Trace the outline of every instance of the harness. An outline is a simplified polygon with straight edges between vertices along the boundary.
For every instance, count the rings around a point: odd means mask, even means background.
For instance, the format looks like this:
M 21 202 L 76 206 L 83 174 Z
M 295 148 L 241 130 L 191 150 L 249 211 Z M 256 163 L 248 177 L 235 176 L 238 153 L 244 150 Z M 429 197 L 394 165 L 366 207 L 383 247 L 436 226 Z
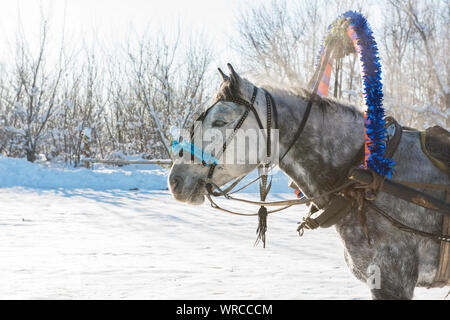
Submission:
M 373 202 L 376 198 L 378 192 L 382 191 L 420 206 L 449 215 L 450 211 L 450 204 L 420 191 L 410 188 L 410 186 L 423 189 L 444 190 L 450 192 L 450 187 L 443 185 L 419 183 L 412 183 L 403 181 L 395 182 L 384 178 L 372 171 L 356 168 L 364 159 L 364 147 L 357 154 L 352 162 L 349 174 L 338 180 L 333 189 L 314 197 L 268 202 L 264 201 L 271 187 L 265 188 L 263 194 L 260 190 L 261 201 L 255 201 L 239 198 L 233 195 L 259 180 L 267 179 L 267 175 L 262 174 L 237 190 L 232 190 L 245 176 L 239 177 L 224 190 L 211 181 L 213 170 L 209 170 L 207 188 L 208 192 L 206 196 L 212 207 L 227 213 L 243 216 L 259 216 L 258 237 L 256 243 L 261 239 L 264 245 L 265 237 L 261 232 L 262 228 L 266 229 L 267 225 L 265 219 L 267 215 L 284 210 L 294 205 L 308 204 L 331 196 L 330 200 L 317 216 L 313 216 L 319 209 L 313 207 L 300 224 L 297 230 L 301 237 L 304 233 L 304 229 L 328 228 L 336 224 L 348 214 L 356 206 L 359 219 L 369 244 L 371 244 L 363 208 L 366 206 L 387 220 L 398 229 L 409 233 L 413 233 L 436 241 L 450 243 L 450 236 L 445 234 L 435 234 L 412 228 L 393 218 Z M 249 204 L 260 206 L 258 213 L 244 213 L 232 211 L 221 207 L 213 200 L 211 196 L 218 197 L 222 196 L 227 199 Z M 386 118 L 387 125 L 395 128 L 395 133 L 388 141 L 386 153 L 389 157 L 393 156 L 400 142 L 402 134 L 402 127 L 391 117 Z M 265 207 L 280 207 L 276 209 L 267 211 Z M 290 147 L 298 140 L 296 139 L 291 142 Z M 283 157 L 288 153 L 284 152 Z
M 259 176 L 237 190 L 233 190 L 247 175 L 236 178 L 227 188 L 222 189 L 212 181 L 217 163 L 210 164 L 202 159 L 202 166 L 210 166 L 206 180 L 201 182 L 205 184 L 207 192 L 206 196 L 213 208 L 231 214 L 243 216 L 258 216 L 257 238 L 255 245 L 261 240 L 265 248 L 265 233 L 267 229 L 267 215 L 284 210 L 294 205 L 310 204 L 320 199 L 331 198 L 324 208 L 311 207 L 310 211 L 300 224 L 297 230 L 300 236 L 304 234 L 304 229 L 328 228 L 336 224 L 350 212 L 352 208 L 357 208 L 358 216 L 364 232 L 370 245 L 370 238 L 368 233 L 364 211 L 364 204 L 389 221 L 400 230 L 420 235 L 441 242 L 441 241 L 450 243 L 450 235 L 428 233 L 405 225 L 393 218 L 382 209 L 373 203 L 378 192 L 384 191 L 420 206 L 446 214 L 450 214 L 450 204 L 419 191 L 411 188 L 409 186 L 427 189 L 449 190 L 448 186 L 429 184 L 401 182 L 401 184 L 390 181 L 372 171 L 356 169 L 364 160 L 364 145 L 352 161 L 348 174 L 337 181 L 332 189 L 317 196 L 310 198 L 303 197 L 299 199 L 269 202 L 265 201 L 271 187 L 271 178 L 268 182 L 268 174 L 274 165 L 269 162 L 258 165 Z M 265 130 L 262 122 L 254 106 L 259 87 L 254 86 L 250 102 L 240 97 L 233 97 L 225 99 L 219 99 L 215 102 L 197 118 L 197 121 L 203 122 L 210 110 L 220 101 L 234 102 L 247 108 L 234 128 L 232 134 L 227 138 L 222 147 L 217 159 L 224 153 L 227 147 L 243 124 L 251 111 L 253 113 L 260 129 Z M 303 117 L 293 139 L 286 150 L 280 158 L 280 163 L 298 140 L 305 128 L 314 101 L 314 97 L 325 69 L 326 63 L 321 64 L 313 89 L 313 93 L 307 104 Z M 271 155 L 271 137 L 272 117 L 275 121 L 275 129 L 278 129 L 276 104 L 271 94 L 262 88 L 266 98 L 267 121 L 266 126 L 266 148 L 267 160 Z M 223 208 L 216 203 L 212 197 L 223 197 L 227 199 L 254 205 L 261 206 L 257 213 L 242 213 Z M 387 157 L 392 157 L 401 139 L 403 129 L 392 117 L 386 117 L 386 127 L 393 126 L 395 134 L 389 139 L 385 153 Z M 239 198 L 232 195 L 251 185 L 259 180 L 260 201 L 255 201 Z M 328 50 L 327 57 L 332 54 L 332 50 Z M 278 207 L 272 210 L 267 210 L 267 207 Z M 191 132 L 191 141 L 193 137 L 193 126 Z M 316 217 L 312 215 L 320 211 Z M 190 152 L 192 158 L 195 152 Z

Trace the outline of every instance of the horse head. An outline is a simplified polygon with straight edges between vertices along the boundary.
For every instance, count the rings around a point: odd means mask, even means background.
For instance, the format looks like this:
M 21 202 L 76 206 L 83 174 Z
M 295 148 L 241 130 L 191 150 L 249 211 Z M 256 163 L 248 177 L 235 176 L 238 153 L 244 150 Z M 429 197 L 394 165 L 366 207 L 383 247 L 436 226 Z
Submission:
M 215 95 L 212 105 L 207 108 L 194 123 L 195 133 L 190 136 L 193 145 L 201 150 L 201 154 L 208 151 L 214 152 L 216 162 L 207 164 L 197 157 L 196 162 L 187 151 L 182 156 L 174 155 L 176 158 L 169 174 L 168 181 L 169 188 L 174 198 L 179 201 L 197 205 L 203 203 L 205 197 L 211 184 L 220 187 L 225 185 L 234 179 L 247 174 L 257 167 L 266 152 L 265 148 L 252 149 L 251 146 L 262 145 L 258 141 L 258 134 L 247 134 L 251 132 L 258 132 L 266 122 L 266 97 L 263 90 L 257 88 L 249 81 L 239 76 L 230 64 L 228 64 L 230 74 L 226 75 L 219 69 L 222 82 L 219 89 Z M 237 141 L 237 131 L 246 133 L 244 140 Z M 190 137 L 184 136 L 184 141 Z

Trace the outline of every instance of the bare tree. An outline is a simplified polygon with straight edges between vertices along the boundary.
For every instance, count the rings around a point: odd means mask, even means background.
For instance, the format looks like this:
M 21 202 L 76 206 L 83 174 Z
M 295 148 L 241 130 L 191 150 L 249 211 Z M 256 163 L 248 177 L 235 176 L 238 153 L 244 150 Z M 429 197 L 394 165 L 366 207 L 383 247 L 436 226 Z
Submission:
M 237 25 L 240 38 L 233 40 L 232 45 L 237 52 L 244 58 L 243 66 L 247 72 L 255 76 L 261 75 L 270 76 L 279 83 L 290 84 L 297 84 L 306 82 L 302 76 L 305 63 L 302 53 L 303 42 L 307 25 L 304 15 L 298 15 L 294 12 L 290 11 L 285 1 L 273 1 L 269 4 L 264 4 L 260 6 L 253 6 L 241 12 Z M 316 2 L 312 2 L 313 19 L 312 22 L 316 22 L 319 16 L 315 10 L 317 6 Z
M 243 58 L 243 67 L 254 77 L 268 78 L 280 84 L 299 87 L 306 85 L 314 74 L 317 59 L 317 55 L 328 26 L 338 15 L 350 9 L 358 9 L 364 12 L 367 7 L 363 5 L 363 1 L 352 0 L 342 1 L 309 1 L 304 0 L 294 3 L 288 3 L 284 1 L 274 1 L 258 6 L 251 6 L 246 10 L 242 10 L 237 22 L 239 37 L 232 41 L 232 46 Z M 351 63 L 345 63 L 344 69 L 353 70 L 352 79 L 355 75 L 354 69 L 355 63 L 354 57 Z
M 388 15 L 384 22 L 382 42 L 383 66 L 385 76 L 385 99 L 388 111 L 404 124 L 416 127 L 420 129 L 429 126 L 437 124 L 448 128 L 448 106 L 449 102 L 448 81 L 449 68 L 447 51 L 449 46 L 449 32 L 448 28 L 449 14 L 449 5 L 441 1 L 428 1 L 426 4 L 412 0 L 404 1 L 389 1 L 385 2 Z
M 46 50 L 48 42 L 48 23 L 44 19 L 41 27 L 39 47 L 37 52 L 34 56 L 30 49 L 23 34 L 17 39 L 16 48 L 16 57 L 14 74 L 14 78 L 11 85 L 15 88 L 16 93 L 14 100 L 10 101 L 10 105 L 16 109 L 19 115 L 21 130 L 21 134 L 23 135 L 24 147 L 28 161 L 34 162 L 39 143 L 45 132 L 45 128 L 49 120 L 53 116 L 55 107 L 58 103 L 58 91 L 65 66 L 67 62 L 64 59 L 63 45 L 61 45 L 59 54 L 56 64 L 52 64 L 51 68 L 46 68 Z
M 304 0 L 294 3 L 275 1 L 261 5 L 251 5 L 242 12 L 238 20 L 238 38 L 232 40 L 232 45 L 243 58 L 241 62 L 250 75 L 257 79 L 268 79 L 273 83 L 298 87 L 306 84 L 313 74 L 321 40 L 326 33 L 327 27 L 334 19 L 347 10 L 355 10 L 363 13 L 370 23 L 373 7 L 382 12 L 382 33 L 375 31 L 381 49 L 380 54 L 382 60 L 385 97 L 385 103 L 388 113 L 395 115 L 403 124 L 422 128 L 428 125 L 438 124 L 446 126 L 449 100 L 448 85 L 448 61 L 450 6 L 447 1 L 431 0 L 425 3 L 414 0 L 368 2 L 357 0 L 308 1 Z M 361 104 L 361 90 L 358 57 L 353 54 L 341 60 L 335 61 L 329 90 L 336 97 L 352 103 Z
M 152 122 L 157 136 L 156 146 L 162 147 L 165 152 L 165 156 L 170 156 L 169 130 L 171 125 L 175 125 L 181 127 L 186 125 L 190 115 L 203 105 L 206 101 L 205 88 L 205 83 L 207 79 L 207 72 L 211 57 L 211 53 L 208 48 L 192 45 L 196 40 L 191 38 L 190 44 L 182 54 L 179 49 L 180 39 L 179 33 L 173 42 L 169 42 L 164 36 L 157 39 L 140 39 L 137 45 L 137 49 L 129 49 L 128 54 L 130 65 L 130 71 L 128 77 L 136 103 L 144 107 Z
M 423 43 L 423 47 L 427 61 L 429 69 L 433 76 L 435 85 L 437 86 L 444 99 L 446 106 L 450 105 L 450 92 L 447 84 L 448 78 L 442 76 L 442 71 L 438 62 L 435 58 L 435 46 L 436 18 L 435 20 L 436 14 L 440 9 L 436 1 L 430 1 L 425 5 L 427 6 L 426 10 L 418 11 L 418 4 L 416 0 L 396 0 L 398 1 L 388 0 L 392 5 L 406 13 L 406 15 L 413 26 L 419 35 Z M 446 27 L 448 36 L 448 21 L 450 6 L 449 2 L 446 2 L 446 7 L 442 8 L 444 12 L 447 11 L 447 25 Z M 448 64 L 446 64 L 446 72 L 448 76 Z M 444 41 L 448 41 L 447 37 Z

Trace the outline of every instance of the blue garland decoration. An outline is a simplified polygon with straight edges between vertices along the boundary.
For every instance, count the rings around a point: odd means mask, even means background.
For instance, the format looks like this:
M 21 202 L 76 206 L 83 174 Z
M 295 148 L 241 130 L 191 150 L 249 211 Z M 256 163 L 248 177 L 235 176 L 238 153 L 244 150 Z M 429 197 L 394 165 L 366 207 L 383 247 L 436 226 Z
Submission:
M 382 104 L 383 97 L 381 77 L 381 67 L 377 45 L 373 37 L 373 33 L 364 16 L 358 12 L 352 11 L 347 11 L 337 18 L 328 28 L 329 33 L 336 22 L 343 18 L 349 21 L 349 25 L 352 26 L 357 35 L 357 41 L 361 48 L 360 57 L 363 89 L 363 94 L 366 107 L 366 117 L 365 121 L 366 133 L 370 140 L 367 145 L 370 152 L 370 155 L 367 161 L 367 167 L 380 175 L 390 178 L 394 168 L 395 162 L 391 159 L 383 157 L 386 146 L 385 140 L 386 136 L 385 127 L 385 113 Z M 325 37 L 320 48 L 317 65 L 320 65 L 320 58 L 324 50 L 327 37 Z
M 363 95 L 364 95 L 366 107 L 366 121 L 365 123 L 367 135 L 371 141 L 368 144 L 368 148 L 371 153 L 367 161 L 367 167 L 381 175 L 390 178 L 395 164 L 393 160 L 384 157 L 384 153 L 386 146 L 385 140 L 386 136 L 385 123 L 385 113 L 382 104 L 383 97 L 381 77 L 381 67 L 380 60 L 378 56 L 378 49 L 371 29 L 363 15 L 357 12 L 349 11 L 343 14 L 343 17 L 350 19 L 350 23 L 358 37 L 358 43 L 361 47 L 360 59 L 362 67 L 362 81 L 364 89 Z

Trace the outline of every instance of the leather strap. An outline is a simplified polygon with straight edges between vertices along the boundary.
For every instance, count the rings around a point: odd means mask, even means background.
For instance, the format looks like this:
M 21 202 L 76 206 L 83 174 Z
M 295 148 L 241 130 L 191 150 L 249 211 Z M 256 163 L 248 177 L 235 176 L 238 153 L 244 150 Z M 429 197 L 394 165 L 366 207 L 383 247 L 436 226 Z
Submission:
M 216 157 L 219 158 L 225 152 L 227 145 L 234 137 L 237 131 L 242 125 L 246 119 L 251 110 L 254 114 L 260 128 L 263 129 L 263 125 L 259 116 L 253 105 L 255 101 L 258 89 L 255 85 L 252 95 L 250 103 L 247 101 L 238 97 L 232 99 L 226 100 L 226 101 L 234 102 L 243 105 L 247 107 L 244 113 L 241 117 L 238 123 L 235 127 L 232 133 L 223 144 L 221 153 Z M 212 177 L 216 166 L 214 164 L 210 166 L 207 177 L 209 181 Z M 206 186 L 208 192 L 213 194 L 212 186 L 209 182 Z M 221 101 L 225 101 L 225 100 L 218 100 Z M 211 106 L 208 110 L 212 108 Z
M 326 55 L 322 62 L 320 70 L 319 75 L 316 80 L 311 96 L 309 100 L 304 114 L 301 122 L 297 130 L 291 143 L 285 152 L 280 158 L 279 162 L 281 162 L 294 145 L 301 135 L 305 127 L 310 114 L 311 109 L 314 102 L 314 98 L 317 93 L 318 88 L 322 77 L 332 52 L 334 51 L 334 46 L 329 46 L 332 48 L 326 51 Z
M 450 192 L 450 187 L 449 185 L 437 184 L 432 184 L 416 182 L 400 181 L 394 181 L 397 183 L 403 184 L 403 185 L 411 187 L 423 189 L 438 190 L 445 190 L 448 192 Z M 450 200 L 448 199 L 447 200 L 448 203 Z

